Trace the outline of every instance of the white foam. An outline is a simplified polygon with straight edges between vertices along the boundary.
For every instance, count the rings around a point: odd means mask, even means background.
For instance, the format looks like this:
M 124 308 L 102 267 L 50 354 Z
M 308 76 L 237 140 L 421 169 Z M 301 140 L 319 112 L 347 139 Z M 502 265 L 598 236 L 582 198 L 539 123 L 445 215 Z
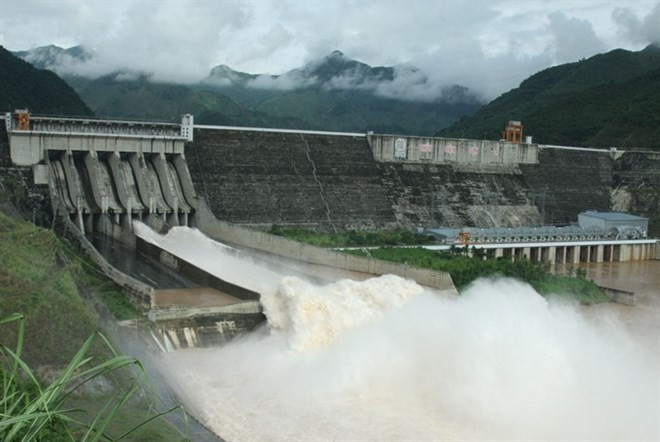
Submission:
M 549 303 L 526 285 L 509 279 L 478 281 L 460 297 L 441 298 L 395 276 L 364 282 L 343 282 L 320 289 L 295 279 L 284 279 L 276 295 L 266 303 L 272 328 L 219 348 L 181 351 L 163 356 L 171 381 L 185 401 L 210 428 L 229 441 L 392 440 L 659 440 L 660 387 L 658 359 L 625 333 L 614 319 L 585 319 L 578 306 Z
M 327 347 L 343 332 L 371 322 L 388 310 L 400 306 L 414 295 L 421 293 L 423 289 L 417 284 L 392 275 L 387 275 L 361 282 L 345 280 L 319 287 L 295 277 L 284 277 L 277 291 L 268 293 L 260 298 L 272 332 L 284 334 L 291 348 L 300 351 L 312 351 Z

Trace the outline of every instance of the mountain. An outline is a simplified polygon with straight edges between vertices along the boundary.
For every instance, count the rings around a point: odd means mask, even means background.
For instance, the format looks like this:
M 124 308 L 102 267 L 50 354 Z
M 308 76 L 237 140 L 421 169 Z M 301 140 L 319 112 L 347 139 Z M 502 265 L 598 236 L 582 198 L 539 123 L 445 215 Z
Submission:
M 192 113 L 195 117 L 195 123 L 206 124 L 240 126 L 261 126 L 278 125 L 287 127 L 299 125 L 303 128 L 309 128 L 304 122 L 262 115 L 238 104 L 231 98 L 212 89 L 185 85 L 167 84 L 152 82 L 147 75 L 136 74 L 125 80 L 127 73 L 118 73 L 91 80 L 82 78 L 67 77 L 68 81 L 95 112 L 98 116 L 107 117 L 179 122 L 183 113 Z
M 53 72 L 39 69 L 15 56 L 0 45 L 0 111 L 12 111 L 16 109 L 28 108 L 33 113 L 66 115 L 87 116 L 93 115 L 93 113 L 70 86 Z
M 223 65 L 214 68 L 203 83 L 214 87 L 240 104 L 262 114 L 302 121 L 310 126 L 325 130 L 362 132 L 370 130 L 377 132 L 428 135 L 432 134 L 439 125 L 446 126 L 461 117 L 475 112 L 483 103 L 466 88 L 458 86 L 445 87 L 438 92 L 423 73 L 412 66 L 374 67 L 349 58 L 339 51 L 334 51 L 327 56 L 281 75 L 255 75 L 235 71 Z M 428 100 L 433 95 L 440 97 Z
M 518 120 L 523 122 L 525 134 L 533 136 L 536 143 L 598 147 L 637 147 L 660 148 L 660 46 L 649 46 L 641 51 L 633 52 L 619 49 L 583 60 L 546 69 L 530 77 L 521 83 L 519 87 L 504 94 L 482 108 L 471 117 L 467 117 L 436 133 L 440 136 L 498 139 L 508 120 Z
M 181 113 L 193 113 L 199 124 L 210 124 L 365 132 L 369 130 L 379 132 L 428 135 L 466 115 L 474 113 L 483 103 L 467 89 L 456 85 L 438 90 L 421 71 L 411 66 L 373 67 L 347 57 L 338 51 L 280 75 L 259 75 L 240 72 L 223 65 L 214 67 L 206 78 L 196 83 L 186 85 L 154 82 L 147 73 L 120 71 L 95 79 L 73 75 L 70 66 L 94 58 L 94 53 L 80 47 L 65 49 L 49 46 L 19 53 L 25 60 L 56 69 L 59 61 L 67 61 L 59 66 L 64 78 L 99 116 L 178 121 Z M 431 95 L 440 97 L 428 100 Z
M 12 54 L 28 62 L 38 69 L 43 69 L 58 70 L 58 68 L 71 63 L 83 63 L 90 60 L 95 57 L 95 53 L 79 45 L 66 49 L 53 45 L 40 47 L 27 51 L 17 51 Z

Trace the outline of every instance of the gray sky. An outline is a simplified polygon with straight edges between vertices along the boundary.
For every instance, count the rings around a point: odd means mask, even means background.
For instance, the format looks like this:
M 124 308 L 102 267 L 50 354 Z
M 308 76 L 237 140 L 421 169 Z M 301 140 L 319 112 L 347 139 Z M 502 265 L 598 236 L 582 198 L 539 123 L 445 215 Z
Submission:
M 236 70 L 253 73 L 280 74 L 338 49 L 347 56 L 374 66 L 415 65 L 429 77 L 423 93 L 433 94 L 437 86 L 456 83 L 468 86 L 490 99 L 514 87 L 531 74 L 549 66 L 574 61 L 616 48 L 638 50 L 653 42 L 660 42 L 660 0 L 632 0 L 478 1 L 267 1 L 147 1 L 143 0 L 75 1 L 0 0 L 0 44 L 13 52 L 50 44 L 66 47 L 81 44 L 94 49 L 99 57 L 96 61 L 75 68 L 94 76 L 120 68 L 129 68 L 154 73 L 154 79 L 181 82 L 197 81 L 206 76 L 213 66 L 225 64 Z

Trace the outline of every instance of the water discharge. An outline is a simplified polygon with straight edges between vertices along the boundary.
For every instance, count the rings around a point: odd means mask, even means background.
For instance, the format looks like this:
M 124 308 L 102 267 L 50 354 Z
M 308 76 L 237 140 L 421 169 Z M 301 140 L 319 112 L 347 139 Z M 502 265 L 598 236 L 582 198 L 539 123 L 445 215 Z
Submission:
M 259 331 L 219 348 L 185 350 L 164 355 L 162 363 L 169 381 L 188 408 L 207 426 L 228 441 L 425 440 L 656 440 L 660 439 L 660 365 L 657 351 L 626 331 L 613 314 L 585 315 L 583 307 L 545 300 L 527 285 L 510 279 L 479 280 L 459 297 L 440 297 L 409 281 L 391 275 L 361 282 L 341 281 L 320 288 L 298 278 L 283 277 L 262 299 L 270 323 Z

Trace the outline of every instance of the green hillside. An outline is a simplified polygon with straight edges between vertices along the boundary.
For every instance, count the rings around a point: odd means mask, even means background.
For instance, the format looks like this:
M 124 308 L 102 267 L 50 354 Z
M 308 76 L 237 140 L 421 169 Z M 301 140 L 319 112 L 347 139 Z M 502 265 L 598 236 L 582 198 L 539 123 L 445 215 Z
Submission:
M 535 143 L 598 147 L 627 147 L 660 148 L 660 48 L 650 46 L 639 52 L 616 50 L 577 62 L 546 69 L 528 78 L 519 87 L 504 94 L 481 109 L 473 117 L 466 118 L 439 132 L 439 136 L 498 139 L 508 120 L 521 120 L 525 127 L 525 134 L 534 136 Z
M 366 132 L 371 131 L 389 133 L 430 135 L 439 127 L 447 126 L 462 116 L 474 112 L 480 105 L 474 101 L 440 102 L 427 103 L 398 100 L 375 96 L 369 93 L 350 90 L 326 90 L 321 87 L 311 87 L 289 91 L 277 91 L 235 86 L 224 88 L 206 84 L 184 85 L 153 83 L 145 77 L 129 81 L 118 80 L 116 74 L 93 80 L 67 77 L 67 81 L 74 87 L 82 99 L 101 117 L 140 119 L 150 119 L 175 122 L 180 120 L 181 113 L 194 113 L 196 123 L 204 124 Z M 461 90 L 452 91 L 460 96 Z
M 151 76 L 136 72 L 120 71 L 95 79 L 71 75 L 70 69 L 62 69 L 63 77 L 98 116 L 103 117 L 154 120 L 177 122 L 184 113 L 194 113 L 196 123 L 205 124 L 364 132 L 368 131 L 406 134 L 431 135 L 439 128 L 445 127 L 462 117 L 474 113 L 483 103 L 468 89 L 457 85 L 449 86 L 442 91 L 442 96 L 434 101 L 419 101 L 399 99 L 397 94 L 405 95 L 407 86 L 399 85 L 397 90 L 393 90 L 397 74 L 410 75 L 415 79 L 411 86 L 428 86 L 429 79 L 415 67 L 373 67 L 346 57 L 338 50 L 325 57 L 278 76 L 258 75 L 235 71 L 224 65 L 213 67 L 208 77 L 199 82 L 186 85 L 154 82 Z M 73 63 L 82 63 L 95 57 L 95 53 L 80 47 L 65 49 L 53 45 L 14 53 L 38 67 L 48 67 L 58 71 L 63 60 Z M 388 98 L 379 91 L 382 86 L 397 98 Z
M 68 84 L 51 71 L 37 69 L 30 64 L 13 55 L 0 45 L 0 112 L 11 111 L 17 109 L 28 108 L 32 113 L 88 116 L 94 114 Z
M 431 135 L 440 126 L 447 126 L 464 115 L 472 113 L 480 106 L 476 103 L 460 102 L 456 103 L 440 102 L 414 102 L 374 96 L 367 93 L 351 90 L 325 90 L 321 88 L 307 88 L 280 94 L 268 98 L 253 107 L 259 112 L 273 116 L 295 118 L 317 127 L 333 131 L 367 132 L 424 135 Z

